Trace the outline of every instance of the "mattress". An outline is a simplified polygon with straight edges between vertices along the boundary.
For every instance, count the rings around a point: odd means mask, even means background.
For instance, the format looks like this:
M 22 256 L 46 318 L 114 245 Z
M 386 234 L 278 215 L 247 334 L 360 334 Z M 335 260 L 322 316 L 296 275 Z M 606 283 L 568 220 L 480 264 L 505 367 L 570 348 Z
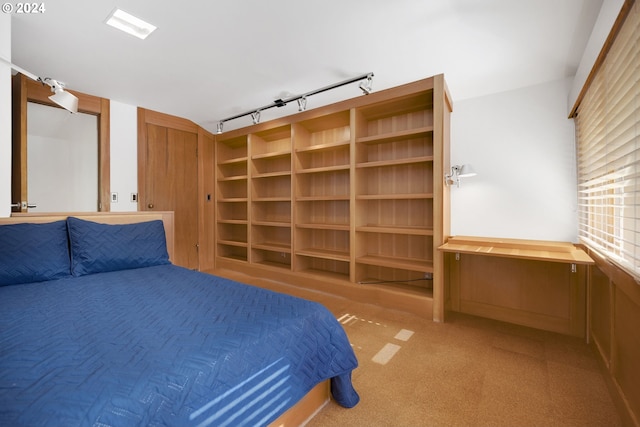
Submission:
M 359 398 L 351 382 L 351 371 L 357 367 L 357 360 L 342 327 L 331 313 L 320 304 L 171 265 L 158 266 L 106 272 L 62 279 L 0 287 L 0 426 L 266 426 L 293 405 L 318 383 L 330 378 L 333 397 L 342 406 L 351 407 L 358 403 Z

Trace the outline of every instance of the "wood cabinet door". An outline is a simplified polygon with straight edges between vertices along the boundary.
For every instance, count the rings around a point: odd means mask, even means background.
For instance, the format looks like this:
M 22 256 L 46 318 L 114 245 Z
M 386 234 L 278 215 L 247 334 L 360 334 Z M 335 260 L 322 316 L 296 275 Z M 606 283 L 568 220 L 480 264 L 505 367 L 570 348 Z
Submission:
M 198 195 L 197 134 L 185 131 L 146 123 L 146 150 L 145 187 L 144 200 L 140 201 L 142 210 L 173 211 L 175 216 L 175 247 L 173 263 L 191 269 L 198 269 Z

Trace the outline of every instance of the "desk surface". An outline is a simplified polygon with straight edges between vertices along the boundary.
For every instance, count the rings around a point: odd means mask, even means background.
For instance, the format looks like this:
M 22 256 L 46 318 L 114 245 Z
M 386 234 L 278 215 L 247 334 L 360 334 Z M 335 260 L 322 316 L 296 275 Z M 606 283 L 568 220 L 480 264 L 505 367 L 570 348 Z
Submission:
M 446 243 L 437 249 L 446 252 L 464 253 L 481 255 L 507 257 L 577 264 L 593 264 L 594 262 L 585 251 L 568 242 L 515 239 L 479 237 L 471 236 L 451 236 Z

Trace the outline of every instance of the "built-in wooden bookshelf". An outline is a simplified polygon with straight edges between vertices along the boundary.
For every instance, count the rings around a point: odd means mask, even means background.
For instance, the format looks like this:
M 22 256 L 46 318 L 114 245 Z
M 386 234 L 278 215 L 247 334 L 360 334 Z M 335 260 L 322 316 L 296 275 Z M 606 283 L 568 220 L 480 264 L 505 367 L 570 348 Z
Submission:
M 362 295 L 364 302 L 373 299 L 389 300 L 412 307 L 411 311 L 442 320 L 443 290 L 442 259 L 436 250 L 448 235 L 448 198 L 442 175 L 448 166 L 450 100 L 443 77 L 434 77 L 275 120 L 217 135 L 217 184 L 216 205 L 217 241 L 216 270 L 234 269 L 303 286 L 317 284 L 352 295 Z
M 431 295 L 432 285 L 430 278 L 434 270 L 433 215 L 434 158 L 433 153 L 433 97 L 428 93 L 419 93 L 414 95 L 355 109 L 355 134 L 356 210 L 359 214 L 355 216 L 356 252 L 356 282 L 366 284 L 392 284 L 397 287 L 415 288 Z
M 291 269 L 292 231 L 291 227 L 292 209 L 291 172 L 291 125 L 286 125 L 260 131 L 249 135 L 251 159 L 250 164 L 251 210 L 250 214 L 251 232 L 251 250 L 250 261 L 255 264 Z
M 296 215 L 295 230 L 296 243 L 295 254 L 295 270 L 350 281 L 350 191 L 351 177 L 350 152 L 351 142 L 350 111 L 346 110 L 294 124 L 294 139 L 296 187 L 295 208 Z
M 216 257 L 221 257 L 243 261 L 248 261 L 248 146 L 247 135 L 225 140 L 221 138 L 216 139 L 216 240 Z

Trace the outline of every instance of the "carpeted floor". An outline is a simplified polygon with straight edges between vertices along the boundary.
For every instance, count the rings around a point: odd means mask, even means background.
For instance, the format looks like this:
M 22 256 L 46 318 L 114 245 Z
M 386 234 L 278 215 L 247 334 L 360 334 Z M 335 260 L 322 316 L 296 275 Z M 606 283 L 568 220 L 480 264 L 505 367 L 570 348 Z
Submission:
M 357 303 L 325 294 L 306 291 L 267 281 L 254 281 L 254 284 L 321 302 L 342 322 L 361 365 L 353 373 L 354 384 L 362 399 L 355 408 L 345 409 L 331 401 L 308 423 L 308 427 L 342 426 L 361 427 L 480 426 L 620 426 L 621 422 L 608 391 L 592 350 L 580 339 L 456 313 L 447 313 L 446 323 L 435 323 L 398 311 L 385 310 L 375 306 Z

